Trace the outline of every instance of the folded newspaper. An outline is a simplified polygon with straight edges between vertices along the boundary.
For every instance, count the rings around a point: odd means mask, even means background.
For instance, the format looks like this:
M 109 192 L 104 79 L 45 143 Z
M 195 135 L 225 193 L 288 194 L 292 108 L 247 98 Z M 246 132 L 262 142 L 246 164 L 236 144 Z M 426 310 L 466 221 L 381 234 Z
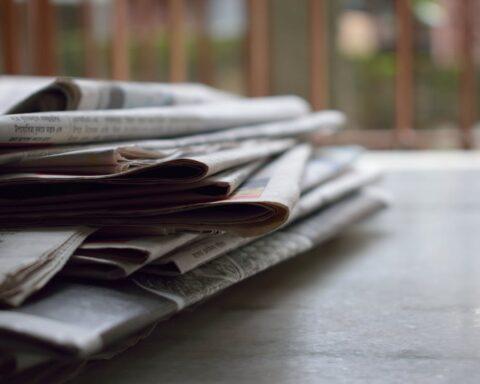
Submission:
M 82 143 L 169 137 L 212 131 L 244 125 L 295 118 L 307 114 L 309 110 L 308 103 L 296 96 L 274 96 L 261 98 L 222 101 L 200 105 L 188 105 L 87 111 L 66 111 L 0 115 L 0 145 L 33 145 Z
M 237 98 L 232 94 L 226 93 L 201 84 L 186 83 L 175 84 L 140 82 L 127 82 L 117 81 L 65 78 L 51 78 L 24 76 L 0 76 L 0 113 L 26 113 L 71 110 L 85 110 L 118 109 L 152 106 L 195 104 Z
M 322 111 L 287 120 L 232 128 L 214 132 L 207 132 L 186 136 L 164 139 L 133 141 L 125 141 L 115 143 L 99 144 L 66 145 L 40 148 L 0 148 L 0 170 L 4 169 L 10 172 L 24 168 L 32 168 L 37 167 L 40 172 L 45 165 L 50 168 L 75 165 L 80 167 L 93 166 L 111 165 L 112 161 L 129 160 L 156 159 L 171 155 L 175 150 L 180 155 L 185 148 L 223 143 L 229 143 L 247 140 L 273 139 L 291 137 L 301 137 L 313 133 L 317 136 L 327 136 L 336 132 L 345 123 L 345 117 L 338 111 Z
M 277 228 L 287 220 L 299 196 L 299 185 L 307 161 L 311 153 L 311 147 L 307 144 L 302 144 L 292 148 L 262 168 L 243 184 L 230 196 L 225 199 L 216 201 L 182 204 L 166 204 L 161 196 L 151 196 L 143 199 L 141 195 L 134 198 L 105 200 L 99 202 L 58 204 L 45 207 L 27 207 L 23 209 L 16 207 L 3 207 L 0 212 L 0 224 L 14 226 L 44 226 L 50 223 L 61 225 L 113 226 L 157 225 L 167 230 L 174 231 L 184 230 L 211 231 L 227 230 L 247 236 L 256 236 Z M 266 149 L 264 144 L 260 149 Z M 289 147 L 284 145 L 283 150 Z
M 156 236 L 128 236 L 109 238 L 94 236 L 87 240 L 79 247 L 62 273 L 90 278 L 111 279 L 124 278 L 140 269 L 144 271 L 163 274 L 173 274 L 184 273 L 216 257 L 230 249 L 254 240 L 254 238 L 243 238 L 231 234 L 209 235 L 190 233 L 181 233 L 172 235 Z M 324 205 L 375 181 L 379 174 L 358 170 L 347 171 L 359 152 L 358 148 L 332 148 L 317 152 L 309 161 L 305 170 L 300 187 L 302 195 L 289 220 L 291 222 L 319 209 Z
M 202 145 L 182 148 L 175 151 L 165 151 L 159 154 L 129 154 L 106 150 L 102 154 L 104 164 L 85 166 L 73 164 L 84 160 L 77 157 L 78 153 L 66 157 L 65 164 L 61 167 L 57 165 L 47 165 L 52 159 L 37 162 L 46 164 L 41 169 L 43 173 L 29 174 L 5 174 L 0 176 L 2 183 L 11 185 L 19 181 L 23 184 L 36 182 L 41 184 L 66 182 L 101 183 L 111 182 L 117 184 L 145 184 L 149 178 L 156 184 L 189 183 L 198 181 L 221 171 L 282 152 L 295 144 L 294 139 L 279 139 L 266 141 L 255 140 L 245 140 L 240 142 L 208 145 Z M 80 155 L 98 163 L 101 161 L 93 158 L 101 154 L 97 153 L 83 153 Z M 4 171 L 8 172 L 10 168 L 6 167 Z M 58 158 L 54 161 L 62 161 Z M 58 172 L 52 174 L 46 172 Z
M 138 233 L 138 229 L 122 231 L 114 228 L 107 232 L 105 228 L 96 231 L 96 235 L 77 249 L 74 256 L 62 273 L 90 278 L 117 279 L 125 277 L 142 268 L 153 273 L 167 274 L 184 273 L 227 251 L 254 240 L 229 233 L 210 236 L 190 232 L 159 236 L 151 236 L 157 227 L 148 229 L 146 236 Z M 348 170 L 359 153 L 359 148 L 328 148 L 316 152 L 315 156 L 307 163 L 301 182 L 297 184 L 303 193 L 302 198 L 288 218 L 290 222 L 316 210 L 324 205 L 375 181 L 378 175 L 374 173 L 358 170 Z M 29 232 L 18 231 L 17 242 L 13 249 L 25 247 L 29 253 L 29 269 L 37 268 L 39 272 L 45 267 L 41 263 L 43 252 L 41 247 L 32 247 Z M 288 152 L 262 169 L 251 180 L 262 179 L 269 169 L 276 168 L 283 170 L 282 164 L 293 161 Z M 8 296 L 2 296 L 0 290 L 0 300 L 11 305 L 17 305 L 37 289 L 24 290 L 24 295 L 14 300 Z M 60 226 L 59 230 L 38 228 L 53 236 L 68 236 Z M 235 185 L 244 183 L 238 192 L 250 184 L 243 179 Z M 290 152 L 304 153 L 307 147 L 294 149 Z M 186 191 L 177 191 L 173 196 L 180 197 L 185 196 Z M 108 205 L 112 200 L 99 200 L 100 204 Z M 51 238 L 45 236 L 46 244 L 54 243 Z M 82 236 L 86 229 L 78 229 L 78 236 Z M 152 199 L 156 197 L 147 195 L 143 199 Z M 262 164 L 253 164 L 255 169 L 259 168 Z M 57 270 L 47 275 L 50 279 Z M 177 200 L 165 198 L 170 203 Z M 106 238 L 100 235 L 110 232 Z M 34 204 L 27 209 L 36 209 Z M 288 182 L 292 184 L 293 179 L 289 177 Z M 205 204 L 189 204 L 197 206 Z M 17 256 L 14 260 L 21 261 Z
M 89 228 L 75 227 L 71 228 L 65 227 L 60 229 L 50 228 L 43 228 L 28 230 L 0 230 L 0 302 L 12 305 L 19 305 L 30 295 L 44 286 L 65 264 L 76 249 L 93 230 Z
M 47 289 L 44 294 L 18 309 L 0 311 L 1 349 L 13 344 L 19 351 L 31 349 L 46 355 L 68 357 L 86 357 L 98 353 L 121 339 L 133 334 L 150 324 L 168 316 L 181 309 L 204 299 L 233 284 L 292 257 L 309 250 L 352 224 L 385 206 L 385 199 L 372 191 L 351 196 L 296 223 L 213 260 L 182 276 L 164 277 L 142 273 L 131 280 L 112 285 L 58 281 Z
M 312 248 L 387 205 L 383 194 L 370 188 L 380 174 L 357 167 L 354 162 L 362 150 L 357 147 L 312 148 L 310 134 L 330 136 L 346 122 L 342 113 L 335 111 L 310 112 L 310 105 L 297 96 L 242 98 L 196 84 L 175 85 L 71 79 L 0 77 L 0 202 L 0 304 L 4 309 L 0 311 L 0 379 L 15 380 L 34 376 L 38 382 L 48 381 L 55 372 L 68 375 L 86 359 L 113 355 L 144 337 L 155 323 L 269 267 Z

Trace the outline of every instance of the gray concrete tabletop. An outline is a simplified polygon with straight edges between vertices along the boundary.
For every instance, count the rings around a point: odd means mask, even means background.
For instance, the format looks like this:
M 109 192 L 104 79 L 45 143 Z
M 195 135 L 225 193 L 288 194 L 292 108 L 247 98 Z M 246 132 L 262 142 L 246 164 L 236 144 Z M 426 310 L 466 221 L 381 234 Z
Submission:
M 131 349 L 110 360 L 91 364 L 72 383 L 76 384 L 115 383 L 378 383 L 480 383 L 480 157 L 477 152 L 403 153 L 392 152 L 368 154 L 362 162 L 366 166 L 379 165 L 387 170 L 382 185 L 395 197 L 392 207 L 371 219 L 358 225 L 318 248 L 237 285 L 208 301 L 159 324 L 150 336 Z

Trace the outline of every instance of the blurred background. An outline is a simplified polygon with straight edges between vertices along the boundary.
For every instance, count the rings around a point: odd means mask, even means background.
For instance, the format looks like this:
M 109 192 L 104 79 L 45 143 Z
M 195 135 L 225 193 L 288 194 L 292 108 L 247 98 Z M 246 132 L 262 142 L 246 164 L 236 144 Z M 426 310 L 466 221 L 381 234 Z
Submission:
M 480 58 L 479 34 L 480 0 L 0 0 L 0 72 L 4 74 L 59 75 L 145 81 L 180 82 L 189 81 L 202 82 L 224 90 L 252 96 L 293 93 L 307 98 L 316 109 L 335 108 L 346 112 L 349 117 L 349 128 L 335 140 L 342 143 L 359 143 L 372 148 L 475 148 L 480 142 L 480 134 L 476 134 L 480 86 L 476 80 Z

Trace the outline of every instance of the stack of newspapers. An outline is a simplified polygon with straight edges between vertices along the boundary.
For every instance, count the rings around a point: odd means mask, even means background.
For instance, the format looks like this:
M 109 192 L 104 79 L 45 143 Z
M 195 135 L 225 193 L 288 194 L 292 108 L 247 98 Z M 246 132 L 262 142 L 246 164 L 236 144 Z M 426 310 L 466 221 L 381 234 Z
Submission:
M 311 112 L 308 103 L 296 96 L 243 98 L 201 85 L 112 82 L 98 80 L 0 77 L 0 256 L 0 377 L 11 381 L 34 377 L 39 382 L 53 382 L 52 376 L 71 372 L 80 363 L 120 351 L 145 334 L 159 321 L 261 271 L 312 248 L 387 205 L 383 194 L 370 187 L 379 177 L 378 173 L 355 166 L 360 147 L 312 147 L 308 138 L 334 135 L 344 123 L 344 116 L 338 111 Z

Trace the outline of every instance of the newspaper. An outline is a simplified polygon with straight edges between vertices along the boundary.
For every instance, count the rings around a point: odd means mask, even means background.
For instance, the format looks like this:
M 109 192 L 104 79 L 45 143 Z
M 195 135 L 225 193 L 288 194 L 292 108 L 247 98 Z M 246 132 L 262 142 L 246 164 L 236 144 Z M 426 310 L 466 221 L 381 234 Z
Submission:
M 170 105 L 195 104 L 218 101 L 236 98 L 233 94 L 217 90 L 202 84 L 188 83 L 173 84 L 145 82 L 130 82 L 86 79 L 29 77 L 13 76 L 1 76 L 0 81 L 0 102 L 8 92 L 15 101 L 0 103 L 0 111 L 7 113 L 24 113 L 71 110 L 90 110 L 121 109 Z
M 201 105 L 189 105 L 108 110 L 47 112 L 5 115 L 0 116 L 0 145 L 65 144 L 156 138 L 186 135 L 240 126 L 296 118 L 309 112 L 309 104 L 298 96 L 274 96 L 272 97 L 242 99 L 230 101 L 223 101 Z
M 180 150 L 176 149 L 151 151 L 135 146 L 119 146 L 115 148 L 83 148 L 55 154 L 55 150 L 48 150 L 48 155 L 44 155 L 24 157 L 1 166 L 1 171 L 9 177 L 15 180 L 15 173 L 35 172 L 41 174 L 49 174 L 70 175 L 74 176 L 78 174 L 115 174 L 124 172 L 162 161 L 174 158 L 180 155 Z M 4 154 L 5 159 L 8 155 L 12 158 L 11 154 Z
M 0 164 L 2 171 L 9 168 L 12 170 L 24 167 L 43 166 L 53 167 L 58 166 L 78 166 L 109 165 L 113 162 L 118 162 L 122 157 L 128 159 L 156 159 L 172 154 L 176 149 L 171 146 L 168 148 L 156 148 L 152 150 L 127 142 L 122 142 L 113 144 L 94 144 L 66 145 L 40 148 L 0 148 Z
M 243 236 L 256 236 L 273 230 L 285 222 L 298 199 L 302 174 L 311 153 L 311 147 L 307 144 L 301 144 L 291 149 L 261 169 L 230 196 L 226 199 L 218 201 L 194 203 L 195 204 L 164 205 L 162 198 L 130 199 L 127 206 L 124 200 L 98 202 L 98 208 L 89 208 L 85 206 L 76 209 L 58 204 L 50 210 L 41 209 L 37 211 L 34 206 L 28 209 L 13 207 L 3 207 L 0 216 L 0 223 L 6 223 L 10 226 L 32 225 L 37 226 L 47 222 L 57 225 L 87 225 L 96 227 L 107 226 L 130 226 L 141 225 L 159 226 L 166 229 L 179 230 L 210 231 L 214 230 L 235 232 Z M 266 143 L 259 148 L 266 148 Z
M 76 227 L 72 228 L 41 228 L 29 230 L 0 230 L 0 303 L 15 306 L 19 305 L 30 295 L 44 286 L 65 264 L 74 251 L 93 230 L 89 228 Z
M 0 382 L 6 381 L 10 384 L 26 384 L 24 383 L 52 384 L 56 383 L 63 384 L 75 377 L 84 367 L 89 362 L 95 360 L 103 360 L 110 359 L 132 347 L 151 334 L 156 327 L 156 324 L 152 324 L 131 335 L 116 342 L 114 344 L 85 360 L 57 359 L 44 353 L 42 354 L 16 350 L 15 353 L 10 353 L 0 354 L 0 358 L 7 363 L 3 372 L 0 369 Z
M 168 299 L 174 300 L 180 309 L 205 299 L 214 294 L 230 286 L 293 256 L 311 249 L 316 245 L 338 233 L 340 229 L 361 219 L 380 208 L 384 204 L 379 200 L 371 198 L 367 201 L 353 197 L 339 204 L 341 208 L 335 205 L 326 210 L 287 228 L 276 232 L 209 262 L 183 275 L 170 278 L 146 274 L 137 275 L 134 280 L 139 286 Z
M 192 270 L 203 264 L 220 256 L 227 252 L 254 241 L 257 238 L 249 238 L 243 237 L 233 234 L 226 233 L 218 236 L 209 236 L 170 252 L 167 256 L 156 260 L 152 263 L 145 266 L 142 270 L 143 272 L 164 275 L 174 275 L 183 274 Z M 371 171 L 366 171 L 354 170 L 317 187 L 304 194 L 296 205 L 286 225 L 303 218 L 327 205 L 372 183 L 378 179 L 379 174 Z
M 0 75 L 0 114 L 6 113 L 24 100 L 24 99 L 37 92 L 52 82 L 54 79 L 50 77 L 20 76 L 14 76 Z
M 0 149 L 0 166 L 14 168 L 37 164 L 56 165 L 68 164 L 74 160 L 76 165 L 92 165 L 93 160 L 95 165 L 105 164 L 98 159 L 96 153 L 100 154 L 100 160 L 105 159 L 103 153 L 107 151 L 115 151 L 119 153 L 115 156 L 121 156 L 131 159 L 159 158 L 164 157 L 181 148 L 203 145 L 212 145 L 216 143 L 230 143 L 242 140 L 283 138 L 288 137 L 297 137 L 313 133 L 317 136 L 321 135 L 328 136 L 335 133 L 344 122 L 344 116 L 338 111 L 323 111 L 309 114 L 298 118 L 272 123 L 267 123 L 227 129 L 221 131 L 200 134 L 177 138 L 123 142 L 106 144 L 65 145 L 42 148 L 6 148 Z
M 333 111 L 315 112 L 299 118 L 273 123 L 259 124 L 252 127 L 248 126 L 229 129 L 219 132 L 189 136 L 181 138 L 158 140 L 149 140 L 108 144 L 66 145 L 39 149 L 19 148 L 13 148 L 0 149 L 0 165 L 4 171 L 10 169 L 10 172 L 21 172 L 24 167 L 47 167 L 76 166 L 76 168 L 91 166 L 123 166 L 127 160 L 137 160 L 160 159 L 179 155 L 187 149 L 198 148 L 209 148 L 210 153 L 216 145 L 236 143 L 242 140 L 255 140 L 291 137 L 298 137 L 310 133 L 318 135 L 331 135 L 340 127 L 344 120 L 342 113 Z M 9 174 L 6 179 L 17 180 L 27 176 L 15 174 Z
M 337 234 L 353 223 L 385 207 L 385 200 L 376 194 L 365 192 L 348 198 L 310 216 L 305 219 L 214 260 L 184 275 L 166 278 L 147 274 L 134 277 L 137 287 L 128 281 L 105 285 L 56 281 L 42 297 L 34 298 L 18 309 L 0 311 L 0 329 L 2 333 L 0 348 L 7 346 L 16 350 L 38 346 L 43 354 L 49 352 L 62 358 L 91 356 L 129 335 L 134 334 L 146 326 L 171 315 L 180 309 L 204 299 L 235 283 L 314 247 Z
M 150 180 L 142 185 L 92 185 L 88 184 L 71 186 L 67 184 L 49 186 L 41 185 L 34 189 L 26 189 L 13 188 L 9 189 L 5 188 L 0 193 L 0 208 L 13 206 L 20 207 L 42 207 L 46 205 L 53 204 L 111 200 L 152 196 L 157 197 L 161 195 L 165 202 L 171 203 L 186 202 L 195 202 L 226 198 L 230 195 L 266 161 L 261 159 L 223 171 L 193 183 L 167 184 L 152 184 Z
M 129 159 L 124 157 L 117 162 L 113 162 L 112 167 L 124 167 L 116 172 L 103 174 L 72 174 L 71 169 L 66 174 L 41 172 L 29 173 L 12 173 L 0 174 L 0 185 L 31 184 L 53 184 L 57 190 L 62 191 L 58 184 L 87 183 L 140 185 L 153 184 L 166 184 L 166 185 L 197 182 L 207 177 L 228 169 L 260 159 L 271 156 L 284 151 L 296 143 L 295 139 L 278 139 L 265 141 L 252 140 L 230 143 L 207 145 L 201 145 L 197 147 L 187 147 L 159 159 L 137 158 Z
M 136 237 L 120 241 L 116 239 L 109 241 L 103 240 L 86 242 L 75 251 L 75 255 L 61 272 L 64 275 L 69 275 L 81 277 L 103 279 L 110 280 L 124 278 L 133 273 L 152 261 L 165 255 L 177 248 L 196 240 L 202 236 L 197 233 L 183 233 L 170 235 L 151 237 L 153 236 L 141 237 Z
M 227 251 L 253 240 L 255 238 L 241 238 L 237 236 L 226 234 L 202 236 L 199 234 L 193 239 L 182 234 L 163 236 L 131 236 L 121 237 L 117 237 L 104 244 L 95 240 L 91 241 L 87 239 L 75 253 L 61 273 L 76 276 L 87 276 L 102 279 L 110 279 L 123 278 L 136 271 L 147 266 L 143 271 L 161 274 L 184 273 L 209 260 L 219 256 Z M 365 184 L 370 181 L 368 174 L 362 178 L 360 173 L 355 182 L 355 172 L 345 179 L 351 181 L 349 185 L 341 180 L 332 180 L 336 184 L 330 188 L 320 187 L 320 193 L 311 193 L 304 196 L 304 193 L 342 173 L 351 165 L 361 151 L 358 147 L 332 147 L 317 150 L 314 157 L 309 160 L 302 179 L 301 186 L 302 197 L 295 207 L 294 212 L 299 212 L 297 206 L 306 207 L 302 209 L 313 211 L 334 198 L 329 191 L 336 191 L 339 197 L 358 186 Z M 151 256 L 143 259 L 136 259 L 134 263 L 130 260 L 125 260 L 122 253 L 116 254 L 112 250 L 120 247 L 129 252 L 136 253 L 140 251 Z M 186 239 L 178 242 L 178 247 L 165 252 L 158 252 L 167 237 L 169 240 L 172 236 Z M 85 247 L 89 249 L 88 253 L 82 251 Z M 109 254 L 106 261 L 104 254 Z M 134 245 L 129 247 L 131 240 Z
M 305 170 L 302 180 L 301 191 L 307 191 L 312 188 L 335 177 L 351 168 L 355 160 L 357 160 L 363 151 L 363 148 L 356 146 L 343 146 L 341 147 L 325 147 L 316 149 Z
M 202 134 L 198 134 L 177 139 L 177 145 L 182 146 L 203 143 L 207 143 L 243 140 L 252 138 L 259 139 L 264 138 L 269 139 L 281 137 L 300 136 L 307 136 L 310 134 L 329 136 L 335 133 L 345 124 L 346 120 L 345 116 L 342 112 L 331 110 L 326 110 L 318 112 L 314 112 L 286 121 L 278 121 L 252 126 L 245 126 Z

